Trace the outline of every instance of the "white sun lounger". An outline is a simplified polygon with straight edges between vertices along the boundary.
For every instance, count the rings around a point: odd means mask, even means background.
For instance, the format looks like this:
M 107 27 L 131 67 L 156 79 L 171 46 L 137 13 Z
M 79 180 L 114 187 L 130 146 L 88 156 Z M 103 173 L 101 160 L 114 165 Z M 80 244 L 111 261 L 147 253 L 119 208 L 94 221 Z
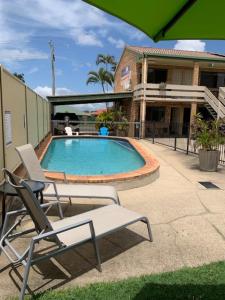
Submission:
M 83 243 L 88 242 L 92 242 L 94 247 L 99 271 L 101 271 L 101 262 L 97 240 L 109 234 L 126 227 L 131 224 L 141 221 L 147 225 L 149 240 L 152 241 L 152 235 L 150 225 L 148 219 L 144 216 L 115 204 L 106 206 L 78 215 L 53 222 L 49 221 L 42 209 L 48 207 L 49 203 L 41 205 L 27 184 L 18 177 L 5 169 L 4 172 L 9 183 L 15 188 L 23 203 L 25 208 L 17 211 L 7 213 L 0 241 L 0 251 L 3 251 L 13 265 L 18 265 L 20 262 L 25 268 L 22 288 L 20 294 L 20 300 L 24 299 L 30 268 L 34 264 L 57 255 Z M 24 231 L 13 232 L 22 219 L 16 220 L 14 225 L 7 229 L 9 216 L 14 216 L 19 214 L 25 215 L 29 214 L 35 226 Z M 31 232 L 37 232 L 37 235 L 32 237 L 29 247 L 21 255 L 13 246 L 12 241 L 19 237 Z M 35 256 L 35 247 L 38 243 L 40 249 L 42 240 L 50 241 L 56 243 L 57 247 L 51 248 L 45 252 L 38 252 L 38 256 Z
M 73 198 L 87 198 L 104 199 L 108 199 L 112 200 L 115 204 L 120 204 L 119 198 L 116 189 L 112 186 L 108 185 L 86 184 L 78 184 L 58 183 L 49 180 L 45 177 L 44 172 L 36 155 L 32 145 L 28 144 L 21 146 L 15 148 L 20 157 L 29 177 L 29 179 L 44 182 L 46 186 L 42 194 L 46 197 L 55 197 L 59 200 L 64 197 Z M 55 172 L 58 173 L 63 173 L 66 182 L 66 177 L 65 173 L 61 172 Z

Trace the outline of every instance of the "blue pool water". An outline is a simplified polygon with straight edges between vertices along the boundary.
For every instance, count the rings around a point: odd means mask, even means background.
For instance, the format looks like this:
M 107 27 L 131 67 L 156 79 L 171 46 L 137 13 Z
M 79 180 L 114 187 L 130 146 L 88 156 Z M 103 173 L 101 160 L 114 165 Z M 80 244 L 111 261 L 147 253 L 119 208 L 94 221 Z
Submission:
M 141 168 L 145 163 L 143 159 L 136 150 L 132 147 L 130 143 L 124 140 L 97 138 L 61 138 L 59 139 L 53 139 L 48 148 L 47 152 L 42 161 L 42 168 L 54 171 L 63 171 L 68 174 L 77 175 L 98 175 L 122 173 L 132 171 Z

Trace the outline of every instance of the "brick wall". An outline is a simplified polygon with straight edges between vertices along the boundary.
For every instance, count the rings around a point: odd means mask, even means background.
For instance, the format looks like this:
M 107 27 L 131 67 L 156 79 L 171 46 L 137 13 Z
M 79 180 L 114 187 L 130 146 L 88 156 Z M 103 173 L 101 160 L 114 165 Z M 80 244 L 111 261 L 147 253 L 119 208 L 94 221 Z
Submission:
M 120 92 L 125 91 L 122 85 L 121 84 L 121 75 L 122 69 L 128 66 L 130 67 L 131 73 L 131 90 L 133 90 L 134 86 L 137 85 L 137 59 L 136 54 L 131 51 L 127 49 L 125 49 L 118 66 L 115 74 L 114 91 L 116 92 Z

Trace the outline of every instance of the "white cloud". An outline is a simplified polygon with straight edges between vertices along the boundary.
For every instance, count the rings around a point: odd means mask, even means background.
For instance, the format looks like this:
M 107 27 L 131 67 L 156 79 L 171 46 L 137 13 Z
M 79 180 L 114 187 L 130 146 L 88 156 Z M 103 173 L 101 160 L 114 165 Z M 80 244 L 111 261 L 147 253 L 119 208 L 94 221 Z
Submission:
M 33 90 L 37 93 L 43 97 L 51 96 L 52 94 L 52 88 L 47 86 L 38 86 Z M 75 92 L 65 87 L 58 87 L 60 88 L 56 88 L 56 94 L 57 96 L 64 95 L 68 95 L 75 94 Z
M 178 40 L 175 45 L 174 48 L 176 50 L 183 50 L 200 51 L 205 51 L 206 43 L 201 41 L 202 40 Z
M 80 69 L 86 68 L 90 69 L 93 65 L 92 63 L 88 62 L 82 63 L 78 63 L 72 62 L 73 69 L 74 71 L 78 71 Z
M 109 42 L 117 48 L 124 48 L 125 44 L 125 42 L 121 39 L 116 39 L 110 36 L 109 35 L 108 40 Z
M 38 67 L 34 67 L 32 68 L 25 73 L 29 74 L 33 74 L 39 71 L 39 68 Z
M 11 49 L 7 48 L 3 49 L 0 48 L 0 61 L 3 62 L 8 63 L 12 61 L 19 61 L 32 60 L 47 59 L 48 57 L 48 55 L 40 51 L 39 51 L 32 49 Z
M 55 72 L 56 76 L 60 76 L 64 74 L 63 73 L 62 69 L 58 69 L 58 67 Z
M 5 34 L 4 40 L 7 40 L 8 36 L 12 37 L 21 36 L 20 41 L 24 35 L 24 40 L 30 41 L 30 38 L 34 36 L 53 36 L 72 38 L 76 44 L 90 46 L 97 46 L 102 47 L 102 39 L 106 39 L 110 30 L 117 31 L 118 33 L 122 33 L 131 39 L 139 41 L 143 39 L 146 36 L 141 32 L 121 21 L 110 18 L 102 11 L 80 0 L 67 1 L 63 0 L 38 0 L 32 1 L 32 6 L 30 0 L 11 0 L 9 1 L 0 1 L 0 14 L 4 19 L 3 23 L 0 20 L 1 30 L 1 34 Z M 119 48 L 125 43 L 119 40 Z
M 73 29 L 71 32 L 72 37 L 75 42 L 79 45 L 94 46 L 102 47 L 103 45 L 101 41 L 98 38 L 94 31 L 85 31 L 81 29 Z
M 104 103 L 96 103 L 92 104 L 91 103 L 87 104 L 77 104 L 73 106 L 82 111 L 94 111 L 100 109 L 104 109 L 106 108 L 106 104 Z M 35 88 L 34 91 L 40 95 L 45 98 L 52 95 L 52 91 L 51 87 L 47 86 L 39 86 Z M 60 88 L 56 88 L 56 95 L 58 96 L 63 95 L 61 96 L 68 95 L 73 95 L 77 93 L 65 87 L 58 87 Z M 112 106 L 111 102 L 110 105 L 111 106 Z
M 143 40 L 145 37 L 146 39 L 146 34 L 145 34 L 142 32 L 138 30 L 132 28 L 132 30 L 128 30 L 131 32 L 128 33 L 130 38 L 133 40 L 139 41 L 139 42 Z
M 53 35 L 72 38 L 78 45 L 97 46 L 102 46 L 102 42 L 98 37 L 95 31 L 107 27 L 112 26 L 112 24 L 101 10 L 95 8 L 79 0 L 72 1 L 58 0 L 37 0 L 32 2 L 30 6 L 30 0 L 12 0 L 10 1 L 2 1 L 0 8 L 5 16 L 6 14 L 8 19 L 12 24 L 14 22 L 25 29 L 30 28 L 31 34 L 32 36 L 37 30 L 42 35 Z
M 27 27 L 26 30 L 22 30 L 16 26 L 12 26 L 12 23 L 6 10 L 5 11 L 5 6 L 6 2 L 0 1 L 0 26 L 1 30 L 0 35 L 0 63 L 4 63 L 13 65 L 15 62 L 27 60 L 45 59 L 49 56 L 47 54 L 39 50 L 34 49 L 27 45 L 33 33 L 30 29 L 30 27 Z
M 69 95 L 76 94 L 76 92 L 69 89 L 65 87 L 58 87 L 60 88 L 56 88 L 56 94 L 57 96 L 64 95 Z
M 104 109 L 106 108 L 106 104 L 104 103 L 93 103 L 95 104 L 88 103 L 90 104 L 78 104 L 73 106 L 81 111 L 95 111 L 99 109 Z

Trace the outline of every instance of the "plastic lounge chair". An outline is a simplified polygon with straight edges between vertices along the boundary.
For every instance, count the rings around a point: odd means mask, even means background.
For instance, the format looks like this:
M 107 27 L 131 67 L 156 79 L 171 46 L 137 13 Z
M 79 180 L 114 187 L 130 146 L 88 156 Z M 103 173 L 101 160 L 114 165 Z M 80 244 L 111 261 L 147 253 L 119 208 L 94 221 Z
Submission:
M 63 197 L 69 198 L 87 198 L 104 199 L 108 199 L 112 200 L 115 204 L 120 204 L 119 198 L 116 189 L 112 186 L 107 185 L 85 184 L 75 184 L 61 183 L 57 183 L 53 181 L 47 180 L 41 167 L 32 145 L 28 144 L 15 148 L 18 153 L 28 174 L 29 179 L 39 181 L 46 183 L 46 187 L 44 191 L 43 190 L 43 195 L 47 197 L 56 197 L 58 201 Z M 66 177 L 65 173 L 61 172 L 55 172 L 58 173 L 63 173 L 64 177 L 64 181 L 66 182 Z M 62 210 L 61 213 L 62 216 Z
M 69 126 L 65 127 L 65 131 L 68 137 L 69 136 L 73 136 L 73 134 L 78 135 L 79 135 L 79 132 L 77 131 L 73 132 L 71 127 L 67 127 Z
M 152 234 L 148 218 L 115 204 L 106 206 L 81 214 L 58 221 L 52 222 L 46 216 L 42 209 L 50 204 L 45 204 L 41 205 L 30 189 L 26 182 L 22 180 L 17 176 L 4 169 L 4 172 L 9 183 L 15 188 L 23 203 L 25 208 L 17 211 L 7 213 L 6 220 L 4 225 L 0 242 L 0 248 L 6 255 L 13 265 L 23 264 L 25 268 L 23 278 L 23 282 L 20 294 L 20 300 L 24 299 L 30 268 L 34 264 L 43 260 L 54 256 L 81 244 L 89 241 L 93 243 L 96 257 L 98 270 L 101 271 L 101 262 L 97 240 L 109 234 L 126 227 L 131 224 L 141 221 L 147 225 L 149 240 L 152 241 Z M 33 231 L 38 234 L 32 238 L 29 246 L 24 253 L 20 254 L 13 248 L 12 241 L 18 237 Z M 13 231 L 21 222 L 25 214 L 29 214 L 34 224 L 34 228 L 19 232 L 13 233 Z M 49 251 L 43 254 L 39 251 L 39 255 L 35 258 L 35 247 L 38 243 L 40 248 L 42 240 L 53 242 L 56 244 L 57 248 Z M 10 229 L 6 230 L 9 216 L 23 214 L 23 215 Z M 12 258 L 12 253 L 15 258 Z
M 101 127 L 99 130 L 99 135 L 102 136 L 108 136 L 109 135 L 109 131 L 107 127 Z

